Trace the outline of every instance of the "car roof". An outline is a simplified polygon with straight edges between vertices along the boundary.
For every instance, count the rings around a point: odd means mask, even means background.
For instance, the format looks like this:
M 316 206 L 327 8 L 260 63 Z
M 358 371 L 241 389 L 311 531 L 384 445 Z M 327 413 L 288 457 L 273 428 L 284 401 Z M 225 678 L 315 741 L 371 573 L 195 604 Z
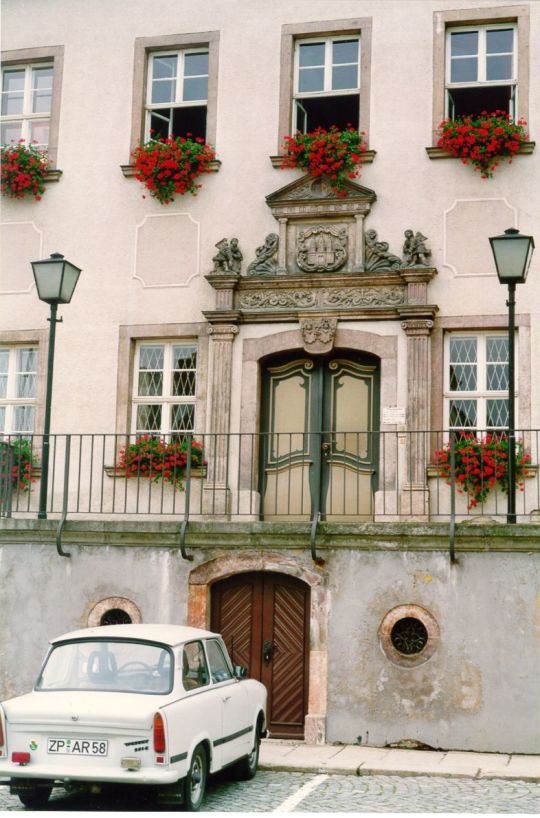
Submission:
M 111 638 L 123 638 L 154 641 L 173 646 L 187 641 L 219 635 L 206 630 L 185 626 L 165 624 L 122 624 L 118 625 L 102 626 L 82 629 L 66 633 L 51 640 L 52 644 L 60 642 L 79 639 L 98 638 L 102 639 Z

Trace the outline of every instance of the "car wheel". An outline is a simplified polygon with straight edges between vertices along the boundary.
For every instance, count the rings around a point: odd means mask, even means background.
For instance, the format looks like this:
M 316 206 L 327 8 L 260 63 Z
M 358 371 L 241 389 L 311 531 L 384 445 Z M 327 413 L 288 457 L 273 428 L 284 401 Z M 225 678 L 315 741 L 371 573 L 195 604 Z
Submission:
M 260 735 L 258 725 L 255 729 L 255 736 L 253 749 L 248 756 L 240 760 L 236 766 L 237 773 L 240 780 L 251 780 L 255 775 L 258 767 L 260 744 Z
M 19 799 L 24 806 L 30 809 L 35 810 L 42 808 L 47 804 L 52 791 L 52 787 L 46 786 L 36 786 L 25 790 L 24 793 L 20 792 L 18 794 Z
M 185 811 L 198 811 L 202 804 L 204 798 L 208 768 L 207 755 L 203 745 L 199 745 L 195 750 L 192 757 L 189 771 L 183 783 L 183 802 Z

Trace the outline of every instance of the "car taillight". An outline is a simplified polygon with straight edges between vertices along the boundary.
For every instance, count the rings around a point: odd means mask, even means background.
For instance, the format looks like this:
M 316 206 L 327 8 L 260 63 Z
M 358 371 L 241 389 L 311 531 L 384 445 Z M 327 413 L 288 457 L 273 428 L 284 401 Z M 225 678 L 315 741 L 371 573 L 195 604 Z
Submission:
M 0 711 L 0 754 L 2 754 L 4 747 L 4 742 L 3 721 L 2 714 Z
M 153 737 L 154 751 L 157 753 L 164 753 L 166 749 L 164 722 L 160 713 L 156 713 L 154 716 L 153 725 Z

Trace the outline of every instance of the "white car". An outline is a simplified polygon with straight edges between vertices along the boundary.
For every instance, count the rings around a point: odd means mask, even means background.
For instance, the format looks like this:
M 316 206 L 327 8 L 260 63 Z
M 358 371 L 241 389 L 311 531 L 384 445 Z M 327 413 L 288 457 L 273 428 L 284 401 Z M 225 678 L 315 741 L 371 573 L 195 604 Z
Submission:
M 153 786 L 159 803 L 182 802 L 185 810 L 198 811 L 204 798 L 207 775 L 234 764 L 240 778 L 252 779 L 257 769 L 260 739 L 266 732 L 266 689 L 259 681 L 243 678 L 246 670 L 232 665 L 221 636 L 207 631 L 183 626 L 130 624 L 99 627 L 72 632 L 53 639 L 33 691 L 0 704 L 0 777 L 10 778 L 10 789 L 26 807 L 38 808 L 46 803 L 55 784 L 69 790 L 100 792 L 109 785 Z

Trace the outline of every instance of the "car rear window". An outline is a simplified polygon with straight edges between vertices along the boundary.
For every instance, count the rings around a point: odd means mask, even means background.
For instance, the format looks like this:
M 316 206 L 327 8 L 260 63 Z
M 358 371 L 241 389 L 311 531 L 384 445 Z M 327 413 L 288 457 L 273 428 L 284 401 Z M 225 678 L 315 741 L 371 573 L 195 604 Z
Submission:
M 36 685 L 37 690 L 95 690 L 161 694 L 170 692 L 172 688 L 172 654 L 169 648 L 159 645 L 144 642 L 116 640 L 81 640 L 55 645 L 49 654 Z

